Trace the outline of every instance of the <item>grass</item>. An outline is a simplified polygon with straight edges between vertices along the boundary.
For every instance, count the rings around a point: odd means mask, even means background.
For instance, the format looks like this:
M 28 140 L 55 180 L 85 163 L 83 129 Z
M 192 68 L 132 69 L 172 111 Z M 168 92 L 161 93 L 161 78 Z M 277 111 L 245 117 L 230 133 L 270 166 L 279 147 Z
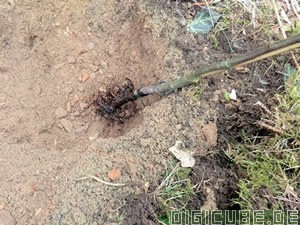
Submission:
M 170 220 L 171 211 L 174 210 L 181 211 L 185 211 L 191 198 L 195 195 L 195 191 L 190 178 L 191 168 L 185 168 L 179 167 L 179 165 L 172 162 L 169 168 L 165 171 L 164 178 L 162 182 L 159 187 L 155 191 L 155 197 L 159 205 L 160 210 L 161 214 L 156 216 L 158 221 L 162 224 L 168 225 Z
M 273 110 L 273 126 L 277 129 L 283 131 L 284 135 L 276 135 L 269 137 L 259 137 L 249 138 L 245 137 L 242 143 L 233 145 L 226 153 L 230 156 L 239 167 L 244 176 L 239 180 L 239 198 L 235 200 L 240 205 L 242 209 L 279 209 L 277 210 L 296 209 L 300 204 L 300 194 L 299 190 L 300 186 L 299 179 L 300 181 L 300 72 L 295 71 L 291 73 L 286 81 L 286 89 L 285 93 L 279 94 L 276 97 L 278 104 Z

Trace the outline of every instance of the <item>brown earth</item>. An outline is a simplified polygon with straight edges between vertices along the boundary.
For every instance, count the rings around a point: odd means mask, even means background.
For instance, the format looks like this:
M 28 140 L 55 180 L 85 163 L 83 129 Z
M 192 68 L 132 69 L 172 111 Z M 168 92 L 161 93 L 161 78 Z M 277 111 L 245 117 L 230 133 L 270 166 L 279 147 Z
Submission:
M 219 134 L 226 135 L 228 125 L 222 127 L 230 120 L 226 117 L 232 108 L 226 106 L 222 100 L 225 88 L 228 92 L 239 85 L 240 80 L 232 80 L 231 75 L 223 75 L 219 78 L 210 78 L 202 82 L 199 88 L 205 92 L 200 99 L 193 100 L 193 90 L 189 88 L 161 99 L 157 97 L 144 99 L 138 103 L 139 113 L 132 119 L 122 124 L 107 122 L 87 106 L 91 96 L 111 84 L 121 82 L 127 77 L 131 79 L 136 87 L 157 83 L 161 80 L 173 79 L 199 64 L 203 64 L 223 57 L 228 53 L 211 49 L 209 41 L 193 36 L 185 31 L 185 22 L 176 11 L 190 9 L 187 3 L 179 5 L 174 2 L 140 1 L 136 0 L 118 1 L 91 0 L 87 1 L 71 0 L 67 1 L 9 0 L 0 0 L 0 88 L 0 216 L 0 223 L 11 224 L 117 224 L 125 208 L 134 205 L 128 203 L 135 196 L 144 196 L 150 187 L 154 187 L 160 183 L 162 173 L 170 156 L 167 149 L 178 140 L 183 141 L 187 148 L 198 153 L 199 157 L 193 179 L 196 184 L 201 179 L 211 177 L 211 183 L 207 184 L 217 195 L 216 205 L 221 209 L 230 207 L 230 200 L 224 198 L 235 194 L 235 168 L 217 156 L 207 156 L 225 147 L 223 142 L 217 148 L 211 145 L 215 137 L 209 138 L 202 130 L 209 123 L 218 125 Z M 120 170 L 120 177 L 113 182 L 126 183 L 125 187 L 116 187 L 100 183 L 90 179 L 77 180 L 90 174 L 108 181 L 107 173 L 114 170 Z M 192 205 L 199 208 L 207 198 L 204 189 Z M 245 99 L 243 90 L 237 89 L 240 99 Z M 190 10 L 186 15 L 189 19 L 194 12 Z M 272 63 L 266 60 L 267 68 Z M 250 67 L 254 70 L 259 64 Z

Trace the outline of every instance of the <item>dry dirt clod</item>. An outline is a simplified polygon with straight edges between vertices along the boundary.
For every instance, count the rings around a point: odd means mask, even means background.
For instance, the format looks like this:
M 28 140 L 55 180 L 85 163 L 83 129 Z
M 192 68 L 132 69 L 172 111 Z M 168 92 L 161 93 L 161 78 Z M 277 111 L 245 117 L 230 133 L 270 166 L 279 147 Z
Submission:
M 65 130 L 69 133 L 71 133 L 73 130 L 73 126 L 72 122 L 66 119 L 61 119 L 61 124 Z
M 15 225 L 16 223 L 15 219 L 13 217 L 10 213 L 11 212 L 9 212 L 5 210 L 0 210 L 0 225 Z
M 64 109 L 61 107 L 60 107 L 56 109 L 55 114 L 56 118 L 59 119 L 66 117 L 68 114 L 68 112 Z
M 215 146 L 217 145 L 217 137 L 218 139 L 217 131 L 218 131 L 217 127 L 215 123 L 210 122 L 202 128 L 202 132 L 205 138 L 209 145 L 214 147 Z

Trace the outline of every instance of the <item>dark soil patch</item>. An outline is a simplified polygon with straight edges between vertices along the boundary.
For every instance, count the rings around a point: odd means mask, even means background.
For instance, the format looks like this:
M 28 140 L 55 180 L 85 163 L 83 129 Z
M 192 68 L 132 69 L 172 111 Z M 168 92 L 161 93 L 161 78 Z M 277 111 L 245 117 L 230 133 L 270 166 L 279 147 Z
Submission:
M 159 212 L 159 207 L 156 201 L 155 200 L 153 195 L 145 194 L 140 194 L 142 195 L 134 196 L 130 196 L 128 197 L 126 207 L 124 207 L 125 211 L 125 220 L 123 221 L 123 225 L 150 225 L 157 224 L 153 222 L 156 221 L 155 216 L 155 214 Z
M 199 158 L 197 158 L 196 166 L 194 166 L 190 177 L 193 184 L 198 186 L 195 196 L 191 199 L 186 208 L 189 210 L 200 210 L 207 200 L 206 188 L 208 188 L 214 192 L 215 198 L 215 203 L 218 209 L 239 209 L 231 200 L 237 197 L 237 188 L 236 184 L 238 180 L 234 167 L 220 156 L 215 155 Z M 149 192 L 136 196 L 130 196 L 125 200 L 127 200 L 126 204 L 123 208 L 125 219 L 123 222 L 124 225 L 151 225 L 157 223 L 155 216 L 161 215 L 165 214 L 164 210 L 155 199 L 153 195 Z M 156 187 L 152 187 L 154 190 Z
M 269 131 L 257 125 L 257 122 L 261 120 L 261 118 L 267 116 L 268 112 L 275 103 L 274 95 L 283 90 L 283 75 L 279 72 L 283 71 L 282 65 L 279 65 L 278 61 L 269 59 L 271 60 L 264 60 L 243 68 L 250 72 L 244 73 L 236 71 L 232 71 L 224 77 L 217 77 L 209 79 L 210 85 L 208 86 L 213 87 L 222 90 L 222 95 L 225 91 L 229 92 L 233 89 L 236 89 L 238 101 L 231 101 L 227 103 L 222 99 L 217 105 L 217 109 L 219 114 L 217 122 L 219 133 L 227 139 L 239 141 L 242 135 L 245 135 L 249 137 L 256 136 L 269 135 Z M 283 64 L 286 62 L 282 62 L 279 64 Z M 220 82 L 222 78 L 223 82 Z
M 200 184 L 200 199 L 195 198 L 191 203 L 193 207 L 197 206 L 197 202 L 200 202 L 196 208 L 190 208 L 198 210 L 203 206 L 203 203 L 206 199 L 205 188 L 209 188 L 214 191 L 217 208 L 220 210 L 231 209 L 236 207 L 233 203 L 234 198 L 238 197 L 236 192 L 238 189 L 236 185 L 238 178 L 236 174 L 236 170 L 232 164 L 225 160 L 221 160 L 221 156 L 215 155 L 213 156 L 209 156 L 197 159 L 197 163 L 193 168 L 193 172 L 191 178 L 193 184 Z
M 133 83 L 130 79 L 126 78 L 126 80 L 123 84 L 119 85 L 116 84 L 112 86 L 107 88 L 105 92 L 99 92 L 95 102 L 96 108 L 96 112 L 100 114 L 103 117 L 114 122 L 118 122 L 123 123 L 135 115 L 137 111 L 137 107 L 135 101 L 129 101 L 132 100 L 136 100 L 130 98 L 134 91 L 134 87 Z

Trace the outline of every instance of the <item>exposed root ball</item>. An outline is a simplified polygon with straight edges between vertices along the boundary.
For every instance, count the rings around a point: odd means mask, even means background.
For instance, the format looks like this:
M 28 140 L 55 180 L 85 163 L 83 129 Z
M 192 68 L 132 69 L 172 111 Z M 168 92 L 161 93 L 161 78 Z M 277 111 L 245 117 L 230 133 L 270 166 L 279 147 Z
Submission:
M 133 83 L 130 79 L 126 78 L 126 82 L 121 85 L 115 84 L 107 88 L 105 92 L 99 92 L 98 96 L 95 103 L 97 112 L 103 117 L 109 120 L 120 122 L 123 122 L 128 119 L 135 115 L 137 111 L 136 103 L 134 101 L 130 101 L 120 106 L 118 103 L 132 95 L 134 91 L 134 87 Z

